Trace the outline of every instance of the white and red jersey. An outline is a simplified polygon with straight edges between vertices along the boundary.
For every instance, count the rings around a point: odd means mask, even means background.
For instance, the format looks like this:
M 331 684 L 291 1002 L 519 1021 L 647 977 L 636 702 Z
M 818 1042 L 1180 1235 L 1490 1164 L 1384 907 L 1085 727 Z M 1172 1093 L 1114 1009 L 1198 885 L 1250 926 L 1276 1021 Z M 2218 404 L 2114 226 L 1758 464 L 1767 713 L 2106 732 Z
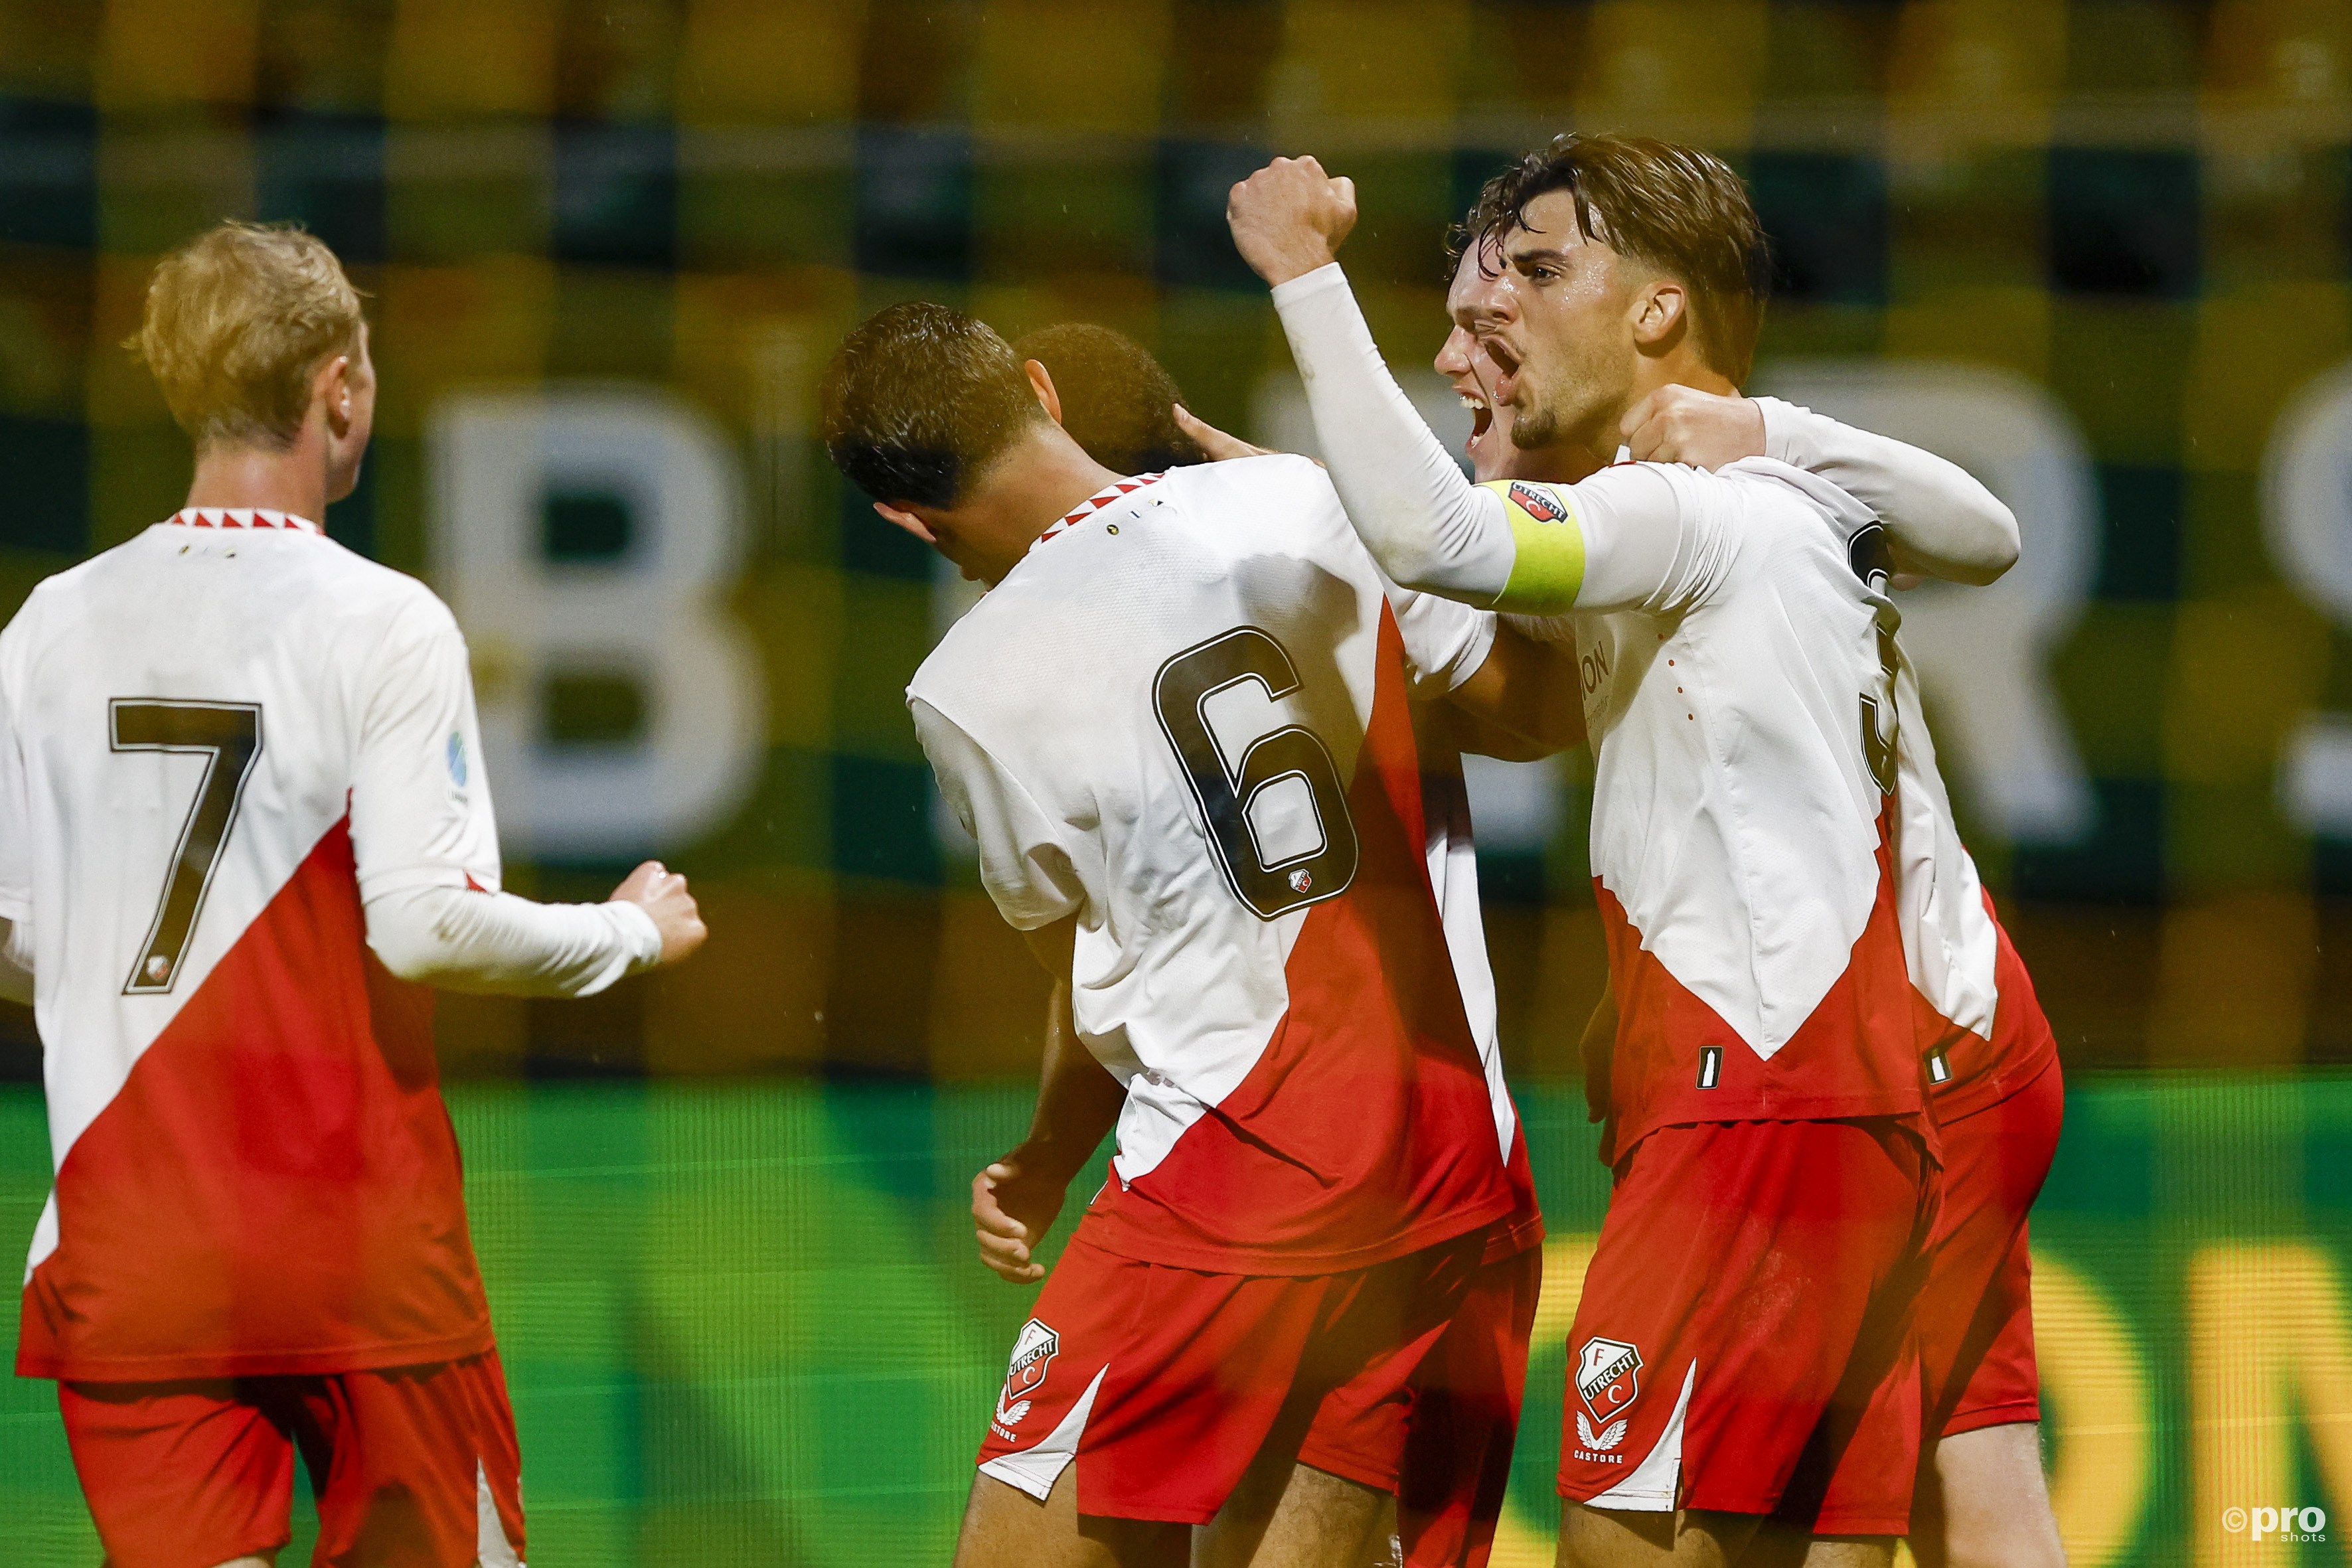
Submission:
M 356 556 L 298 517 L 193 510 L 39 585 L 0 637 L 0 916 L 30 927 L 56 1176 L 27 1262 L 18 1367 L 24 1374 L 115 1382 L 331 1372 L 440 1361 L 488 1349 L 491 1331 L 463 1206 L 458 1153 L 437 1087 L 427 992 L 392 978 L 366 947 L 363 900 L 426 884 L 497 888 L 499 865 L 463 641 L 447 609 L 420 583 Z
M 1918 1114 L 1926 1094 L 1889 853 L 1896 611 L 1859 560 L 1880 529 L 1872 514 L 1832 484 L 1760 458 L 1712 473 L 1656 464 L 1620 465 L 1570 487 L 1509 481 L 1507 500 L 1545 522 L 1575 520 L 1591 553 L 1585 588 L 1621 606 L 1556 617 L 1548 627 L 1576 641 L 1596 765 L 1590 850 L 1621 1021 L 1611 1068 L 1606 1158 L 1620 1157 L 1650 1130 L 1673 1123 Z M 1611 587 L 1620 542 L 1660 568 Z
M 1004 917 L 1024 930 L 1076 915 L 1073 1009 L 1081 1036 L 1128 1088 L 1111 1182 L 1083 1224 L 1096 1246 L 1152 1262 L 1235 1274 L 1312 1274 L 1364 1267 L 1491 1223 L 1512 1209 L 1491 1089 L 1466 1016 L 1433 887 L 1410 696 L 1449 689 L 1476 669 L 1491 647 L 1491 617 L 1387 584 L 1352 533 L 1325 474 L 1304 458 L 1271 457 L 1197 467 L 1114 486 L 1052 531 L 945 637 L 909 686 L 909 704 L 945 796 L 979 843 L 982 879 Z
M 2024 965 L 2002 927 L 1958 827 L 1925 718 L 1915 668 L 1898 650 L 1895 701 L 1899 718 L 1894 847 L 1899 922 L 1917 1008 L 1916 1027 L 1927 1070 L 1931 1110 L 1939 1122 L 1948 1122 L 1992 1105 L 2032 1082 L 2056 1057 L 2056 1043 Z

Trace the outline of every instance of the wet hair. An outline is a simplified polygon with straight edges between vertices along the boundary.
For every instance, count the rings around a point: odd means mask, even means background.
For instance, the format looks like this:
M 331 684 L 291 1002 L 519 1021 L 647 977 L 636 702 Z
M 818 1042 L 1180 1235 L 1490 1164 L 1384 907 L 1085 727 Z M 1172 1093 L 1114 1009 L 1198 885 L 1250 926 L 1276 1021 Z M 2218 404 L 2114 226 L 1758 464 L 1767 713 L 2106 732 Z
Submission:
M 291 224 L 221 223 L 161 260 L 150 279 L 140 331 L 125 344 L 152 369 L 173 417 L 201 449 L 216 445 L 244 445 L 284 451 L 297 439 L 310 405 L 313 376 L 334 355 L 359 353 L 363 321 L 360 297 L 328 246 Z
M 1050 326 L 1027 334 L 1013 345 L 1017 358 L 1040 362 L 1051 376 L 1060 399 L 1063 427 L 1096 462 L 1121 475 L 1149 473 L 1206 461 L 1206 453 L 1176 425 L 1172 409 L 1184 396 L 1171 374 L 1140 343 L 1112 329 L 1090 323 L 1074 322 Z
M 1449 279 L 1465 253 L 1476 247 L 1486 266 L 1486 250 L 1525 224 L 1527 208 L 1538 197 L 1559 189 L 1570 192 L 1582 237 L 1675 277 L 1688 288 L 1694 343 L 1704 362 L 1738 385 L 1748 375 L 1770 286 L 1770 264 L 1768 239 L 1742 180 L 1724 161 L 1702 150 L 1648 138 L 1570 133 L 1524 155 L 1487 182 L 1469 215 L 1452 233 L 1447 260 Z
M 957 505 L 978 477 L 1034 422 L 1047 419 L 1017 355 L 994 330 L 962 311 L 924 301 L 888 306 L 850 332 L 827 365 L 820 391 L 819 428 L 830 458 L 844 475 L 876 500 L 947 508 Z

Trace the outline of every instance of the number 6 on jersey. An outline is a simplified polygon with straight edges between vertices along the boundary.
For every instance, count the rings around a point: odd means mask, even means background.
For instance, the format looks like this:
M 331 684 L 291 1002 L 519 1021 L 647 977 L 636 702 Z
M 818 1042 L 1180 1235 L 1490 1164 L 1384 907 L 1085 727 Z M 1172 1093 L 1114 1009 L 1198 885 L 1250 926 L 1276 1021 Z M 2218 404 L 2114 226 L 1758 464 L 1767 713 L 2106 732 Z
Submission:
M 1183 767 L 1229 883 L 1241 901 L 1264 921 L 1335 895 L 1348 888 L 1358 868 L 1359 842 L 1336 764 L 1321 739 L 1301 724 L 1281 727 L 1248 744 L 1236 768 L 1228 763 L 1204 710 L 1209 699 L 1235 685 L 1255 680 L 1274 701 L 1297 689 L 1300 684 L 1290 657 L 1269 634 L 1244 626 L 1176 655 L 1161 667 L 1155 681 L 1154 698 L 1160 723 Z M 1253 815 L 1267 792 L 1286 782 L 1304 784 L 1321 842 L 1307 854 L 1269 858 Z
M 124 994 L 167 994 L 173 987 L 211 879 L 236 816 L 244 788 L 263 743 L 259 704 L 113 698 L 110 702 L 110 748 L 117 752 L 201 752 L 206 756 L 204 774 L 185 820 L 145 943 L 124 986 Z

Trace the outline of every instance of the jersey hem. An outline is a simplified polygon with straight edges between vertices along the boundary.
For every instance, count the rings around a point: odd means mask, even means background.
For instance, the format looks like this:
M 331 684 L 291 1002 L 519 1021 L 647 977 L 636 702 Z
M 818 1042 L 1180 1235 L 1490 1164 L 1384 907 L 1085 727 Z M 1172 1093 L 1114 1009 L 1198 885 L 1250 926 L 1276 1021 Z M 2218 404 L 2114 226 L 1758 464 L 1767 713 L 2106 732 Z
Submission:
M 1539 1211 L 1507 1215 L 1488 1240 L 1481 1265 L 1498 1263 L 1542 1245 L 1548 1237 L 1548 1229 Z
M 2038 1396 L 1956 1411 L 1937 1433 L 1939 1437 L 1949 1437 L 1978 1430 L 2015 1424 L 2037 1424 L 2042 1418 L 2041 1403 Z
M 1740 1123 L 1885 1120 L 1917 1123 L 1936 1164 L 1941 1163 L 1935 1142 L 1925 1136 L 1937 1123 L 1922 1098 L 1915 1093 L 1907 1097 L 1874 1095 L 1798 1097 L 1767 1100 L 1700 1116 L 1672 1110 L 1654 1114 L 1633 1124 L 1632 1132 L 1617 1126 L 1605 1130 L 1600 1152 L 1602 1163 L 1613 1167 L 1623 1161 L 1645 1137 L 1665 1128 Z
M 2059 1067 L 2060 1059 L 2054 1039 L 2045 1035 L 2042 1042 L 2022 1061 L 2008 1065 L 1994 1072 L 1959 1084 L 1955 1089 L 1929 1094 L 1928 1110 L 1939 1126 L 1948 1126 L 1992 1109 L 2037 1084 L 2042 1074 Z
M 1237 1248 L 1145 1243 L 1139 1246 L 1105 1237 L 1102 1226 L 1083 1224 L 1071 1239 L 1132 1261 L 1204 1273 L 1256 1278 L 1299 1278 L 1345 1273 L 1377 1266 L 1444 1243 L 1485 1227 L 1513 1214 L 1516 1205 L 1507 1196 L 1461 1214 L 1425 1222 L 1380 1243 L 1334 1251 L 1263 1253 Z
M 108 1357 L 85 1357 L 20 1350 L 15 1369 L 20 1377 L 79 1383 L 147 1384 L 218 1378 L 325 1375 L 459 1361 L 496 1350 L 494 1331 L 486 1323 L 458 1335 L 378 1345 L 289 1352 Z

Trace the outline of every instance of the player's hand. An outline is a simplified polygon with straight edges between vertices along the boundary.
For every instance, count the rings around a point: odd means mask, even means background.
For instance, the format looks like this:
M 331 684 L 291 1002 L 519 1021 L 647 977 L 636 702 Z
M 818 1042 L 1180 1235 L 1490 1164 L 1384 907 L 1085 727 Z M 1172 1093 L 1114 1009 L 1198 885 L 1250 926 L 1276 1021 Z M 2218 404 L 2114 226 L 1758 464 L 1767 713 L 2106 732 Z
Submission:
M 1658 389 L 1629 410 L 1620 429 L 1633 460 L 1683 464 L 1711 470 L 1743 458 L 1766 455 L 1765 421 L 1760 405 L 1746 397 L 1712 394 L 1675 384 Z
M 616 889 L 608 901 L 636 903 L 651 916 L 662 938 L 661 964 L 676 963 L 689 955 L 705 942 L 708 932 L 684 875 L 671 873 L 658 861 L 648 860 L 635 869 Z
M 973 1177 L 971 1208 L 982 1263 L 1001 1278 L 1017 1284 L 1034 1283 L 1045 1277 L 1045 1267 L 1033 1261 L 1033 1252 L 1050 1230 L 1063 1205 L 1067 1183 L 1028 1173 L 1022 1150 L 1015 1148 Z
M 1229 192 L 1228 219 L 1239 253 L 1268 285 L 1278 285 L 1332 262 L 1359 216 L 1352 180 L 1328 177 L 1314 157 L 1297 159 L 1277 158 Z
M 1271 449 L 1258 447 L 1213 426 L 1192 414 L 1180 404 L 1173 405 L 1175 422 L 1181 432 L 1194 441 L 1211 461 L 1273 455 Z

